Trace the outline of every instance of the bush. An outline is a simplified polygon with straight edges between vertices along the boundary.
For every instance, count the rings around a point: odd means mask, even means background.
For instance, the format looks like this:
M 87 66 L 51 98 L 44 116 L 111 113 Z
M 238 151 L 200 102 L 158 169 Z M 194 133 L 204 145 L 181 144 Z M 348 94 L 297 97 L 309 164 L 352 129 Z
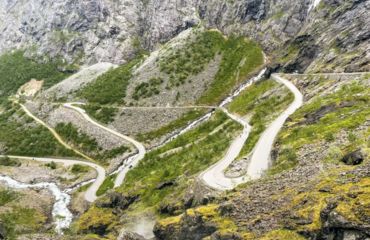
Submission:
M 72 168 L 71 169 L 72 173 L 77 174 L 81 173 L 85 173 L 89 171 L 89 167 L 78 164 L 74 164 Z
M 10 157 L 4 156 L 6 157 L 0 157 L 0 165 L 5 166 L 21 166 L 21 163 L 19 161 L 12 159 L 8 158 Z
M 57 164 L 53 161 L 44 165 L 48 167 L 51 169 L 55 170 L 57 168 Z
M 16 192 L 8 190 L 1 190 L 0 193 L 0 207 L 6 205 L 6 204 L 11 202 L 17 199 L 18 198 L 18 194 Z
M 106 107 L 94 104 L 86 104 L 88 105 L 83 105 L 83 108 L 86 110 L 87 114 L 99 121 L 103 123 L 107 124 L 113 121 L 114 121 L 114 116 L 115 118 L 117 112 L 117 108 L 110 107 Z
M 126 95 L 126 90 L 130 80 L 132 76 L 131 72 L 135 65 L 137 65 L 141 60 L 143 56 L 139 56 L 123 65 L 111 70 L 100 76 L 93 82 L 89 84 L 78 92 L 77 95 L 86 99 L 91 103 L 100 104 L 104 105 L 105 104 L 123 103 L 123 100 Z

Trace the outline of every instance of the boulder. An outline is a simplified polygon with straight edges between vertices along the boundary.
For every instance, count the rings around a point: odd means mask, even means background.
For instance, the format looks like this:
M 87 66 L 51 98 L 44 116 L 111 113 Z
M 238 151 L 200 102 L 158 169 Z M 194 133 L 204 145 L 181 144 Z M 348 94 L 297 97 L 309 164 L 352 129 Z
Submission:
M 358 165 L 362 163 L 364 159 L 364 157 L 362 153 L 361 149 L 359 149 L 353 152 L 349 153 L 342 158 L 342 162 L 343 162 L 347 165 Z
M 175 185 L 175 181 L 174 180 L 170 180 L 168 181 L 162 182 L 157 185 L 156 190 L 161 190 L 168 187 Z
M 135 233 L 128 231 L 122 231 L 117 239 L 118 240 L 144 240 L 146 239 L 142 236 L 136 233 Z
M 138 200 L 139 196 L 137 195 L 123 195 L 119 193 L 115 192 L 109 192 L 105 198 L 99 200 L 96 204 L 98 207 L 105 208 L 117 208 L 123 210 L 127 209 L 129 206 L 137 200 Z

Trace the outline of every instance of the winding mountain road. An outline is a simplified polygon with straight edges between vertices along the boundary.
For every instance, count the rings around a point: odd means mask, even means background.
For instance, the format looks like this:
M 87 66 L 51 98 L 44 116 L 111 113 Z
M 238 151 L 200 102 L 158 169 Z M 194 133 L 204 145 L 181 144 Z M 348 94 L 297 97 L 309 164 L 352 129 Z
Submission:
M 66 148 L 73 151 L 77 154 L 86 159 L 90 161 L 94 162 L 96 161 L 83 153 L 74 148 L 64 141 L 60 136 L 53 128 L 48 125 L 43 121 L 37 117 L 32 113 L 28 110 L 26 106 L 20 103 L 18 103 L 21 107 L 24 112 L 30 117 L 36 121 L 36 122 L 45 127 L 50 131 L 60 144 L 64 146 Z
M 97 173 L 97 177 L 90 187 L 89 187 L 85 193 L 84 197 L 85 197 L 86 201 L 90 202 L 94 202 L 97 198 L 97 197 L 96 193 L 103 182 L 104 182 L 106 173 L 104 168 L 98 165 L 91 162 L 82 161 L 78 160 L 63 159 L 55 158 L 43 158 L 35 157 L 15 156 L 8 155 L 6 156 L 13 159 L 24 160 L 28 160 L 42 162 L 50 162 L 61 163 L 67 166 L 76 165 L 74 164 L 84 165 L 93 168 Z M 0 155 L 0 157 L 5 157 L 5 155 Z
M 287 118 L 303 105 L 303 95 L 292 83 L 287 80 L 282 78 L 276 74 L 272 74 L 272 78 L 276 81 L 283 84 L 293 93 L 295 98 L 288 108 L 275 119 L 264 132 L 257 143 L 252 153 L 251 158 L 246 175 L 236 178 L 227 178 L 224 173 L 225 169 L 237 158 L 251 131 L 251 126 L 243 119 L 230 113 L 224 108 L 221 109 L 231 118 L 240 123 L 244 126 L 243 133 L 234 140 L 224 158 L 200 174 L 200 179 L 208 186 L 216 190 L 227 190 L 235 188 L 238 185 L 247 181 L 260 178 L 265 170 L 267 170 L 270 162 L 270 155 L 273 145 L 275 139 L 280 130 L 283 126 Z
M 83 103 L 76 102 L 74 103 L 65 103 L 63 106 L 78 112 L 80 114 L 88 121 L 92 124 L 118 137 L 131 143 L 137 148 L 138 152 L 137 154 L 129 158 L 118 170 L 118 174 L 115 180 L 114 187 L 119 187 L 123 182 L 126 175 L 129 170 L 137 165 L 141 159 L 143 159 L 146 153 L 146 150 L 143 144 L 139 142 L 134 139 L 124 135 L 103 125 L 100 124 L 92 119 L 91 119 L 89 115 L 87 115 L 85 110 L 75 106 L 73 105 L 83 105 Z

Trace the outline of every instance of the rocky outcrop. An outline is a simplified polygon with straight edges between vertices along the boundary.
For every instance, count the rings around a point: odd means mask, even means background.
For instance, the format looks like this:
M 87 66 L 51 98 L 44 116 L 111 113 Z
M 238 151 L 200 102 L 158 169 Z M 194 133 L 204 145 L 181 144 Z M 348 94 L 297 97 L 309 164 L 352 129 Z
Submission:
M 151 51 L 160 43 L 166 42 L 184 30 L 200 23 L 210 28 L 217 28 L 227 34 L 245 35 L 260 42 L 269 53 L 285 45 L 289 48 L 291 41 L 303 40 L 301 36 L 311 36 L 307 39 L 303 38 L 304 46 L 293 60 L 286 65 L 288 71 L 323 68 L 322 63 L 336 63 L 347 70 L 352 71 L 369 68 L 369 47 L 366 43 L 370 36 L 366 28 L 369 24 L 369 2 L 354 0 L 323 0 L 319 6 L 313 9 L 311 0 L 288 1 L 252 0 L 221 1 L 217 0 L 166 0 L 132 1 L 94 0 L 84 1 L 62 0 L 51 1 L 37 0 L 5 0 L 0 3 L 0 53 L 12 48 L 33 47 L 26 52 L 33 56 L 42 56 L 61 57 L 70 62 L 76 61 L 89 64 L 103 61 L 121 63 L 129 58 L 142 47 Z M 343 60 L 340 56 L 352 54 L 354 55 Z M 354 49 L 358 49 L 358 54 L 353 54 Z
M 132 232 L 126 231 L 124 231 L 119 235 L 118 240 L 144 240 L 146 239 L 138 234 Z
M 107 196 L 102 199 L 101 199 L 95 204 L 99 207 L 104 208 L 114 208 L 124 210 L 126 209 L 140 197 L 136 195 L 134 196 L 128 195 L 128 196 L 115 192 L 111 192 L 107 194 Z
M 363 153 L 362 153 L 361 149 L 359 149 L 353 152 L 349 153 L 342 158 L 342 162 L 343 162 L 348 165 L 357 165 L 362 163 L 364 159 Z
M 154 228 L 154 232 L 156 237 L 161 240 L 168 240 L 166 239 L 179 240 L 189 239 L 196 240 L 200 240 L 207 236 L 209 236 L 213 233 L 216 232 L 217 228 L 215 224 L 210 223 L 203 220 L 202 216 L 198 214 L 192 215 L 184 214 L 181 219 L 179 225 L 173 224 L 156 224 Z

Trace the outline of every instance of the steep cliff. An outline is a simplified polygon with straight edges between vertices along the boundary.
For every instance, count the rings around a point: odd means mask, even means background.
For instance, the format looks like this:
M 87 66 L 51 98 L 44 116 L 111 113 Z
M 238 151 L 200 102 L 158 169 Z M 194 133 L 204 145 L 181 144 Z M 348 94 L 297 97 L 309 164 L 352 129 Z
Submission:
M 335 63 L 331 68 L 326 66 L 326 70 L 345 70 L 355 71 L 368 68 L 369 56 L 369 46 L 365 45 L 369 38 L 369 1 L 357 0 L 324 0 L 320 1 L 302 0 L 295 1 L 283 0 L 275 1 L 263 0 L 231 1 L 205 0 L 160 0 L 139 1 L 127 0 L 118 1 L 108 0 L 90 0 L 86 1 L 64 0 L 51 1 L 37 0 L 1 0 L 0 5 L 0 52 L 17 47 L 27 47 L 29 54 L 54 57 L 59 56 L 70 62 L 76 61 L 89 64 L 101 61 L 121 63 L 132 57 L 134 53 L 142 48 L 152 50 L 159 44 L 166 42 L 185 29 L 195 25 L 202 24 L 210 28 L 217 28 L 227 34 L 234 34 L 247 36 L 260 42 L 267 53 L 275 53 L 278 59 L 292 62 L 285 68 L 289 71 L 296 70 L 305 70 L 315 58 L 315 64 L 308 69 L 313 70 L 321 69 L 323 63 Z M 308 61 L 295 59 L 304 56 Z M 278 50 L 282 46 L 286 47 L 284 51 Z

